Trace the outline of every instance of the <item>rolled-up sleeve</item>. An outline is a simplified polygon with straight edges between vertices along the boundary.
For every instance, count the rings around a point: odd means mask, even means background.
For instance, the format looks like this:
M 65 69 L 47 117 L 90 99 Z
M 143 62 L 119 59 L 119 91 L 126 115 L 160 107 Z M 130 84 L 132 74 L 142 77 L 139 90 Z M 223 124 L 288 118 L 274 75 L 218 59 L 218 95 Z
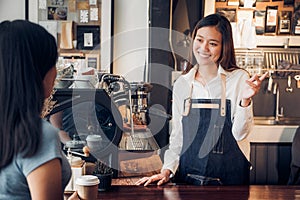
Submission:
M 244 139 L 251 133 L 253 126 L 253 118 L 252 101 L 250 105 L 246 107 L 242 107 L 239 105 L 237 105 L 236 114 L 235 112 L 234 118 L 232 131 L 234 136 L 237 141 L 240 141 Z
M 240 77 L 236 85 L 235 92 L 238 92 L 237 97 L 235 103 L 231 106 L 233 106 L 232 113 L 233 118 L 232 121 L 233 122 L 232 131 L 234 138 L 236 139 L 241 150 L 248 160 L 250 160 L 250 144 L 247 138 L 251 133 L 253 129 L 254 124 L 253 117 L 253 102 L 251 101 L 250 105 L 246 107 L 241 107 L 240 102 L 242 98 L 242 91 L 247 87 L 246 82 L 246 80 L 250 78 L 249 77 L 247 73 L 243 72 L 243 76 L 238 76 L 236 77 Z
M 238 81 L 236 85 L 237 85 L 236 92 L 238 93 L 236 101 L 232 106 L 236 107 L 233 110 L 233 124 L 232 131 L 233 135 L 237 141 L 239 141 L 243 140 L 250 134 L 253 127 L 253 108 L 252 100 L 250 104 L 250 105 L 246 107 L 241 107 L 240 102 L 242 98 L 242 92 L 249 86 L 246 84 L 246 80 L 249 79 L 249 75 L 245 72 L 244 72 Z

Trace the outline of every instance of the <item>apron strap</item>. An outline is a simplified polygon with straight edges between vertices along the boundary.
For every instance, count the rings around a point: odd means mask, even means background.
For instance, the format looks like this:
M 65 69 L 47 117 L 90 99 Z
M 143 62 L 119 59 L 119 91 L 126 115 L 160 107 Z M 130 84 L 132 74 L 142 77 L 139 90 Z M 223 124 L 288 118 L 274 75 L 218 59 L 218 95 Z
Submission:
M 226 75 L 222 73 L 221 74 L 221 83 L 222 87 L 221 96 L 221 104 L 220 115 L 222 116 L 226 116 Z
M 193 89 L 193 85 L 192 83 L 190 93 L 188 98 L 184 100 L 184 107 L 183 114 L 181 115 L 185 116 L 188 116 L 189 113 L 191 108 L 191 101 Z

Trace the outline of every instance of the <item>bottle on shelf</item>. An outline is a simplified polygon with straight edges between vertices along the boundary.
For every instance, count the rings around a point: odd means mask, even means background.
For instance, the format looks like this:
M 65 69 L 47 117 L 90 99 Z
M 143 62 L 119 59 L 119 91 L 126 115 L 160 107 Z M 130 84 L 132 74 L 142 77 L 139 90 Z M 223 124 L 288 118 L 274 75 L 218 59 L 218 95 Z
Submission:
M 293 16 L 293 20 L 292 33 L 295 35 L 300 35 L 300 4 L 297 8 L 296 6 Z
M 278 34 L 290 34 L 291 26 L 291 11 L 281 11 L 279 17 L 279 23 Z

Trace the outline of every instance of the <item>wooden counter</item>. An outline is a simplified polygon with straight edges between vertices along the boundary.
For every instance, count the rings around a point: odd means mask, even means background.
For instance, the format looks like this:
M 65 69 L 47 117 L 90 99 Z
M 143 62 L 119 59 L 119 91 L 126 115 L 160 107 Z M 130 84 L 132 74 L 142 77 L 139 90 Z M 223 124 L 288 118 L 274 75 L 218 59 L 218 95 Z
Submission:
M 216 200 L 214 199 L 227 200 L 227 199 L 234 200 L 278 200 L 285 200 L 300 199 L 300 186 L 272 185 L 261 185 L 239 186 L 203 186 L 181 185 L 170 183 L 160 186 L 153 184 L 146 187 L 142 186 L 134 186 L 135 182 L 140 178 L 144 176 L 149 176 L 158 173 L 162 164 L 157 154 L 149 157 L 133 160 L 122 160 L 121 165 L 122 171 L 119 178 L 113 179 L 111 189 L 105 192 L 98 192 L 98 199 L 131 200 L 129 199 L 137 200 L 141 199 L 145 200 L 150 199 L 180 200 L 189 199 L 209 199 Z M 65 194 L 65 200 L 71 195 L 69 194 Z M 142 170 L 143 174 L 139 174 Z
M 235 200 L 268 200 L 266 199 L 275 200 L 290 200 L 299 199 L 300 195 L 300 186 L 259 186 L 255 185 L 247 186 L 202 186 L 180 185 L 169 185 L 160 186 L 152 185 L 147 187 L 139 186 L 127 186 L 113 185 L 109 191 L 103 192 L 98 192 L 98 199 L 129 200 L 131 199 L 136 200 L 141 199 L 145 200 L 150 199 L 180 200 L 189 199 L 209 199 L 213 200 L 217 199 L 228 200 L 226 199 Z
M 255 125 L 252 132 L 249 136 L 248 139 L 251 143 L 250 161 L 252 165 L 252 169 L 250 173 L 250 183 L 257 185 L 285 185 L 288 181 L 289 176 L 290 172 L 291 156 L 291 148 L 293 139 L 296 132 L 300 130 L 298 125 Z

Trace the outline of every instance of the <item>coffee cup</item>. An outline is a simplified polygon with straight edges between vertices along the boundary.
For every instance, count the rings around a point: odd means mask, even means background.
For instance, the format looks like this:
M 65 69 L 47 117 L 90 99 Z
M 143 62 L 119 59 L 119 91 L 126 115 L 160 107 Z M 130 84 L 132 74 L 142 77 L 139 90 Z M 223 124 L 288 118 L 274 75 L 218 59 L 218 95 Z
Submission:
M 95 200 L 97 199 L 98 189 L 99 180 L 97 176 L 91 175 L 84 175 L 77 178 L 75 184 L 76 182 L 76 189 L 79 197 L 83 200 Z
M 101 144 L 102 138 L 100 135 L 88 135 L 86 139 L 87 145 L 91 150 L 92 151 L 96 150 L 101 148 Z

